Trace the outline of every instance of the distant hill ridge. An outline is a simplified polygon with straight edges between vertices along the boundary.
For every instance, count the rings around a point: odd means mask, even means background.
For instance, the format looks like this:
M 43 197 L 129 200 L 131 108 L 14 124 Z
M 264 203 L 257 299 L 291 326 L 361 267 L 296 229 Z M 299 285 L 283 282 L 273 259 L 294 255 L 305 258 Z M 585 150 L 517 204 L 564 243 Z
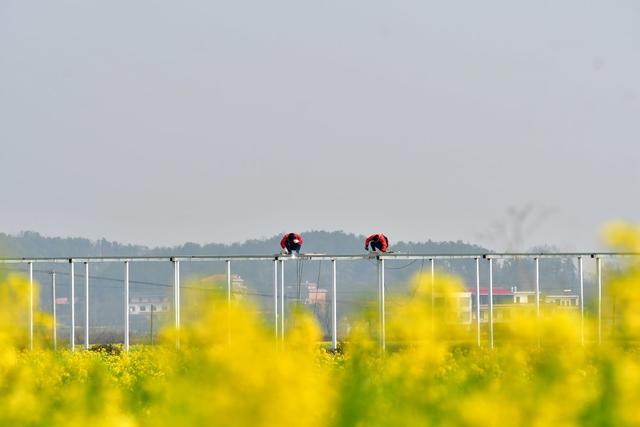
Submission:
M 48 237 L 32 231 L 26 231 L 14 235 L 0 232 L 0 249 L 2 256 L 23 257 L 126 256 L 175 255 L 190 255 L 269 254 L 278 252 L 281 236 L 277 235 L 263 239 L 251 239 L 241 243 L 224 244 L 218 243 L 200 244 L 188 242 L 184 244 L 170 247 L 153 247 L 115 242 L 104 239 L 96 240 L 73 237 Z M 308 231 L 302 233 L 304 240 L 303 251 L 337 254 L 363 253 L 365 236 L 347 233 L 342 231 Z M 410 252 L 435 253 L 467 253 L 488 252 L 486 248 L 461 241 L 393 242 L 393 236 L 389 236 L 392 250 Z

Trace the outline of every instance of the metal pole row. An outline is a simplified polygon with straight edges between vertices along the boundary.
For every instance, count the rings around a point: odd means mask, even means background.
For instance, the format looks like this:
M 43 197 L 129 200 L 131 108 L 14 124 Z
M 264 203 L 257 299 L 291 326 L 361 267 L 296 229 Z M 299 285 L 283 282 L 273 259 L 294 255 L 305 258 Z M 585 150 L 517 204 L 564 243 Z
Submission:
M 274 265 L 274 294 L 275 332 L 276 336 L 284 337 L 285 304 L 284 281 L 284 262 L 275 260 Z M 129 309 L 130 295 L 130 282 L 129 261 L 124 261 L 123 315 L 123 339 L 125 351 L 130 349 L 130 313 Z M 332 344 L 332 349 L 337 349 L 337 269 L 336 260 L 332 259 L 332 324 L 331 328 Z M 89 282 L 89 263 L 84 261 L 85 292 L 84 348 L 88 350 L 90 343 L 89 323 L 90 313 L 89 297 L 90 293 Z M 69 260 L 70 268 L 71 302 L 70 301 L 71 317 L 70 350 L 75 351 L 75 264 L 74 260 Z M 180 261 L 172 261 L 174 269 L 174 300 L 175 326 L 178 331 L 180 327 Z M 56 274 L 54 270 L 51 275 L 53 327 L 53 347 L 57 349 L 57 337 Z M 33 264 L 28 262 L 29 268 L 30 298 L 30 348 L 33 348 L 33 316 L 34 312 L 33 301 Z M 231 275 L 231 263 L 228 259 L 226 263 L 227 281 L 227 303 L 231 303 L 232 286 Z M 280 264 L 280 305 L 278 308 L 278 264 Z M 384 293 L 381 297 L 382 304 L 381 313 L 384 309 Z M 384 271 L 382 271 L 382 284 L 384 288 Z M 384 270 L 384 260 L 380 260 L 380 262 Z M 381 319 L 384 323 L 384 313 Z M 176 344 L 179 346 L 179 338 Z M 384 332 L 381 338 L 384 339 Z
M 597 303 L 597 343 L 602 344 L 602 309 L 603 305 L 602 294 L 602 258 L 597 256 L 596 257 Z M 584 300 L 584 269 L 582 256 L 578 256 L 578 272 L 580 323 L 580 339 L 581 345 L 585 345 L 585 323 Z M 493 264 L 491 258 L 487 258 L 489 263 L 489 322 L 490 348 L 494 347 L 494 338 L 493 329 L 494 325 L 493 310 Z M 540 319 L 540 299 L 541 295 L 540 286 L 539 257 L 535 257 L 535 273 L 536 317 Z M 479 296 L 480 292 L 479 283 L 479 266 L 477 258 L 476 260 L 476 315 L 478 320 L 477 327 L 477 344 L 480 345 L 480 303 Z
M 285 339 L 285 262 L 281 259 L 274 259 L 273 293 L 274 325 L 275 338 Z M 385 258 L 377 257 L 380 349 L 384 352 L 386 348 Z M 332 271 L 331 334 L 331 349 L 337 349 L 337 259 L 331 259 Z M 129 261 L 124 261 L 124 349 L 130 350 L 130 322 L 129 301 L 130 292 Z M 493 258 L 487 257 L 489 273 L 488 302 L 489 348 L 494 349 L 494 321 Z M 595 255 L 597 287 L 597 341 L 599 345 L 602 341 L 602 258 Z M 70 350 L 75 351 L 75 261 L 69 258 L 70 268 Z M 84 261 L 85 291 L 84 348 L 88 350 L 90 343 L 90 297 L 89 263 Z M 476 295 L 475 301 L 476 331 L 476 345 L 481 346 L 481 316 L 480 257 L 475 257 Z M 579 303 L 580 317 L 580 341 L 583 346 L 585 341 L 584 283 L 584 269 L 582 256 L 578 256 Z M 172 260 L 174 271 L 174 326 L 178 332 L 180 328 L 180 260 Z M 28 262 L 29 274 L 29 348 L 34 349 L 34 295 L 33 262 Z M 535 295 L 536 317 L 541 317 L 540 264 L 540 257 L 534 257 L 535 275 Z M 53 348 L 57 347 L 56 272 L 51 272 L 53 328 Z M 227 305 L 231 305 L 232 286 L 231 261 L 226 259 L 227 293 Z M 431 294 L 432 316 L 435 302 L 435 271 L 434 258 L 429 258 L 431 270 Z M 176 337 L 176 347 L 180 345 L 179 332 Z

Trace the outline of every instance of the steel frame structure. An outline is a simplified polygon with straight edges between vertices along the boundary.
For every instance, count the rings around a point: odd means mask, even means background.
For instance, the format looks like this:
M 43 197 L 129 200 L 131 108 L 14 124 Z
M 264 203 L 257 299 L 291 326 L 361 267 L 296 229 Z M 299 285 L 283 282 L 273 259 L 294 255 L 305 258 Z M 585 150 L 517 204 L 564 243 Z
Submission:
M 539 269 L 541 260 L 548 258 L 570 258 L 578 261 L 580 312 L 580 339 L 584 345 L 584 276 L 583 259 L 590 258 L 595 260 L 597 287 L 597 342 L 602 343 L 602 259 L 640 256 L 639 252 L 566 252 L 544 253 L 521 252 L 505 253 L 396 253 L 341 254 L 301 254 L 297 256 L 281 255 L 199 255 L 108 257 L 66 257 L 0 258 L 0 264 L 27 264 L 29 276 L 29 347 L 33 349 L 34 309 L 34 292 L 33 265 L 43 263 L 68 263 L 70 267 L 71 302 L 71 319 L 70 350 L 75 351 L 75 264 L 85 264 L 85 292 L 84 348 L 89 349 L 89 268 L 92 263 L 122 263 L 124 268 L 124 287 L 123 291 L 124 315 L 123 341 L 125 350 L 129 350 L 129 267 L 131 263 L 148 262 L 172 262 L 174 275 L 173 283 L 174 326 L 178 332 L 180 328 L 180 262 L 216 261 L 224 262 L 226 266 L 227 303 L 231 304 L 231 281 L 232 263 L 243 261 L 273 261 L 273 290 L 274 330 L 276 338 L 285 339 L 284 264 L 292 260 L 331 261 L 332 276 L 331 331 L 331 347 L 335 350 L 338 344 L 337 323 L 337 265 L 340 261 L 373 260 L 377 261 L 379 322 L 379 338 L 380 348 L 383 353 L 386 347 L 385 302 L 385 261 L 404 260 L 429 260 L 431 269 L 431 294 L 433 306 L 435 275 L 435 261 L 440 260 L 469 259 L 475 261 L 476 289 L 476 345 L 481 346 L 480 313 L 480 260 L 488 263 L 489 301 L 489 348 L 494 348 L 493 277 L 493 261 L 497 259 L 520 258 L 532 260 L 535 273 L 536 316 L 540 317 L 540 278 Z M 53 345 L 57 347 L 55 297 L 56 279 L 54 271 L 51 282 L 53 299 Z M 180 336 L 176 333 L 176 347 L 180 346 Z

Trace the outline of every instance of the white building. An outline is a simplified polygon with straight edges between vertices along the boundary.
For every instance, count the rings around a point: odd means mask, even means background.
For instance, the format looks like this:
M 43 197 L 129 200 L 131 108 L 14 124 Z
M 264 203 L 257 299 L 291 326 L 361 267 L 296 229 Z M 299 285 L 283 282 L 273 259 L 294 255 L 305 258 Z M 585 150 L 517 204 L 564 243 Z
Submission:
M 514 297 L 513 304 L 535 304 L 536 298 L 536 291 L 519 291 L 514 289 L 513 296 Z
M 578 307 L 580 302 L 579 297 L 573 290 L 569 289 L 564 289 L 562 290 L 557 290 L 553 291 L 548 294 L 543 295 L 542 299 L 545 304 L 554 305 L 562 307 L 574 308 Z
M 468 292 L 460 292 L 456 293 L 458 312 L 458 322 L 462 324 L 471 324 L 473 320 L 473 306 L 472 293 L 467 291 Z
M 132 315 L 140 315 L 162 312 L 168 312 L 171 308 L 171 304 L 168 297 L 154 296 L 147 296 L 145 297 L 138 297 L 130 298 L 129 303 L 129 313 Z

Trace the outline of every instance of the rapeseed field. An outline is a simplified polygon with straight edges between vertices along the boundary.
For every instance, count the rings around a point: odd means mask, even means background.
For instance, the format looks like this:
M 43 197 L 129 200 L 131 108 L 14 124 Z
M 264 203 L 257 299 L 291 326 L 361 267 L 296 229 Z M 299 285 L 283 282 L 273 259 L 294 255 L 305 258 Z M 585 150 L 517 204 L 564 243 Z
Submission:
M 607 301 L 616 300 L 615 320 L 599 346 L 596 342 L 594 318 L 586 318 L 586 341 L 582 342 L 580 317 L 573 311 L 547 311 L 539 319 L 527 312 L 515 313 L 511 322 L 501 330 L 494 349 L 475 346 L 473 332 L 454 321 L 456 300 L 453 296 L 463 285 L 455 278 L 440 273 L 432 285 L 430 277 L 415 276 L 412 296 L 390 304 L 387 325 L 388 350 L 383 354 L 378 347 L 375 314 L 365 312 L 346 338 L 340 352 L 332 353 L 320 348 L 321 332 L 312 317 L 302 312 L 296 313 L 284 342 L 278 342 L 251 309 L 237 303 L 227 308 L 226 303 L 210 301 L 200 307 L 194 321 L 180 331 L 180 349 L 175 348 L 176 331 L 166 330 L 161 345 L 133 347 L 131 351 L 50 351 L 44 336 L 36 336 L 36 349 L 27 351 L 28 331 L 22 327 L 29 305 L 27 280 L 19 276 L 5 276 L 0 284 L 0 426 L 365 426 L 640 426 L 640 263 L 630 258 L 624 270 L 605 283 Z M 606 232 L 614 249 L 640 252 L 640 228 L 622 224 L 613 226 Z M 51 326 L 46 314 L 35 316 L 39 331 Z

